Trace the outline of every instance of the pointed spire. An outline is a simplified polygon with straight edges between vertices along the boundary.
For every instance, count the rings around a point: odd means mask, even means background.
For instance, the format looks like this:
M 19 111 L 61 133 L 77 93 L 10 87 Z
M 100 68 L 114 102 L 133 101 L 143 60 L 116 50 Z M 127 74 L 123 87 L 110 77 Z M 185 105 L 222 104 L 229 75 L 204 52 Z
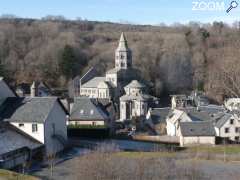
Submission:
M 126 38 L 123 32 L 122 31 L 121 36 L 119 42 L 119 44 L 118 49 L 125 50 L 129 49 L 128 48 L 128 46 Z

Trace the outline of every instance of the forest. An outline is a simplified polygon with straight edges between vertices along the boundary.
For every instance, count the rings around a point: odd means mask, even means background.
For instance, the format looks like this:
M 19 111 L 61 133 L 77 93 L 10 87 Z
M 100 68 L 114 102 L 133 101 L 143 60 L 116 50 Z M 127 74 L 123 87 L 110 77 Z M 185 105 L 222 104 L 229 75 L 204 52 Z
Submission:
M 90 67 L 94 66 L 100 75 L 114 66 L 114 55 L 121 32 L 125 32 L 129 47 L 133 50 L 133 65 L 142 72 L 142 76 L 152 84 L 151 90 L 153 95 L 160 97 L 170 94 L 183 93 L 188 93 L 193 90 L 198 90 L 205 91 L 208 97 L 215 101 L 220 102 L 227 97 L 238 97 L 240 93 L 240 23 L 236 22 L 230 25 L 222 22 L 215 22 L 211 24 L 204 24 L 196 22 L 191 22 L 187 24 L 174 24 L 170 26 L 162 24 L 154 26 L 90 21 L 81 19 L 75 20 L 67 20 L 61 16 L 57 17 L 50 16 L 40 19 L 26 19 L 14 17 L 6 17 L 2 16 L 0 19 L 0 75 L 5 77 L 11 84 L 30 83 L 34 80 L 40 80 L 45 82 L 51 87 L 66 87 L 68 82 L 77 75 L 83 75 Z

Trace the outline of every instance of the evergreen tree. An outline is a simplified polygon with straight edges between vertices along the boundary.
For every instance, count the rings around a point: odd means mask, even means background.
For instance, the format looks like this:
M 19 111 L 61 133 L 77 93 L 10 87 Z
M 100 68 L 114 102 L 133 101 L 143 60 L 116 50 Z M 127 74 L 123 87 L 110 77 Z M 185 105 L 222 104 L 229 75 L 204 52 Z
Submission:
M 61 73 L 68 79 L 73 77 L 74 75 L 75 70 L 77 63 L 77 59 L 75 55 L 74 50 L 70 45 L 66 45 L 64 48 L 62 53 L 61 56 L 59 64 L 60 73 Z

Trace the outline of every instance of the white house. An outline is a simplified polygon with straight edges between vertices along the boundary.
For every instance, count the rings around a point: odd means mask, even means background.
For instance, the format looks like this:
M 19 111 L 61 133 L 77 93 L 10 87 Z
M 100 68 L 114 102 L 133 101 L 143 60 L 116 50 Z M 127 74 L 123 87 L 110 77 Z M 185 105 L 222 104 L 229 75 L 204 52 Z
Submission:
M 198 107 L 200 108 L 192 107 L 177 109 L 175 109 L 170 112 L 167 119 L 167 134 L 171 136 L 179 136 L 179 123 L 184 122 L 191 122 L 206 121 L 213 122 L 215 116 L 217 112 L 221 111 L 221 109 L 209 108 L 211 109 L 206 108 L 206 106 L 203 107 L 205 108 Z
M 211 121 L 197 121 L 195 122 L 180 122 L 179 127 L 180 131 L 179 132 L 180 142 L 180 146 L 184 146 L 195 145 L 203 144 L 214 145 L 215 143 L 215 131 L 213 125 Z
M 175 110 L 172 110 L 172 112 L 170 112 L 168 116 L 166 121 L 167 125 L 166 127 L 167 131 L 167 135 L 172 136 L 179 136 L 179 123 L 182 122 L 190 122 L 193 120 L 190 118 L 189 117 L 185 111 L 177 109 L 173 109 Z
M 27 134 L 41 143 L 45 145 L 46 154 L 48 155 L 59 152 L 64 149 L 64 146 L 67 141 L 67 135 L 66 118 L 67 112 L 57 97 L 31 97 L 21 98 L 17 97 L 15 98 L 7 98 L 2 106 L 3 106 L 4 110 L 3 110 L 1 115 L 5 121 L 10 123 L 17 128 Z M 4 104 L 6 105 L 4 108 Z
M 240 131 L 240 119 L 236 114 L 230 113 L 221 113 L 215 120 L 214 125 L 216 133 L 216 136 L 224 138 L 227 138 L 232 141 L 239 141 Z

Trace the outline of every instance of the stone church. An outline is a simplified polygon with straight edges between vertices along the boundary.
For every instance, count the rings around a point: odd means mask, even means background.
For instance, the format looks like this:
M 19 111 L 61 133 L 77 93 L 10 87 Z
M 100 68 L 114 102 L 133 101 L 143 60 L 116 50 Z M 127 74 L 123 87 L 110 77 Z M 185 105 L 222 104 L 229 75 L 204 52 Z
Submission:
M 107 71 L 104 77 L 94 77 L 85 83 L 80 85 L 80 96 L 86 96 L 90 98 L 105 99 L 113 100 L 119 104 L 120 114 L 120 121 L 130 120 L 135 117 L 145 116 L 149 108 L 154 104 L 158 103 L 158 99 L 154 97 L 147 94 L 148 89 L 140 75 L 139 71 L 133 67 L 132 62 L 132 52 L 128 45 L 125 35 L 122 32 L 117 49 L 115 51 L 115 67 Z

